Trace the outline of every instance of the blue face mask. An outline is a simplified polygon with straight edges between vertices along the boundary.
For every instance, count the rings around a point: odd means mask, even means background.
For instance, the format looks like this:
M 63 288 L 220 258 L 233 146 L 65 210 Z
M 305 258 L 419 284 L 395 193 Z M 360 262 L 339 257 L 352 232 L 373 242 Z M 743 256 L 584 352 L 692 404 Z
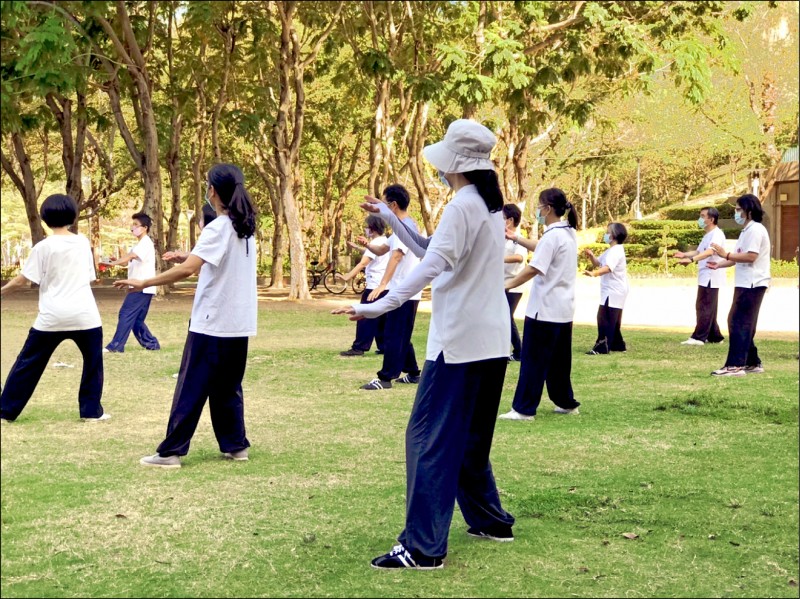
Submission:
M 541 216 L 540 210 L 541 209 L 537 207 L 536 212 L 536 218 L 538 223 L 542 225 L 546 225 L 546 218 L 543 216 Z
M 738 211 L 736 211 L 734 215 L 734 219 L 737 224 L 740 225 L 744 225 L 746 220 L 742 213 Z
M 604 243 L 609 244 L 610 244 L 611 240 L 611 237 L 609 233 L 605 233 L 603 237 L 603 239 Z
M 444 171 L 438 170 L 438 174 L 439 178 L 443 185 L 449 189 L 453 187 L 451 185 L 444 175 Z
M 704 229 L 706 225 L 706 224 L 703 218 L 701 216 L 697 221 L 699 228 Z

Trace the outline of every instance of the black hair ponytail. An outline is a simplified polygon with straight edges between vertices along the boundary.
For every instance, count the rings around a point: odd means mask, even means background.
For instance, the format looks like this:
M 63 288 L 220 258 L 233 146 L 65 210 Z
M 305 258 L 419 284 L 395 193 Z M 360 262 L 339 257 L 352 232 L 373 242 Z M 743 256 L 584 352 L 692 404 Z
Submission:
M 494 213 L 502 210 L 504 203 L 503 195 L 499 185 L 498 177 L 494 170 L 484 169 L 486 170 L 477 170 L 461 173 L 470 183 L 476 186 L 478 192 L 484 201 L 490 213 Z
M 215 190 L 226 210 L 234 228 L 239 238 L 249 238 L 255 234 L 256 222 L 255 217 L 256 213 L 251 198 L 244 185 L 244 176 L 239 168 L 231 164 L 217 164 L 208 171 L 208 182 Z
M 557 188 L 550 188 L 544 190 L 540 193 L 539 200 L 541 204 L 552 207 L 557 217 L 562 217 L 566 212 L 569 226 L 574 229 L 577 229 L 578 222 L 576 209 L 572 203 L 568 201 L 565 193 L 561 190 Z

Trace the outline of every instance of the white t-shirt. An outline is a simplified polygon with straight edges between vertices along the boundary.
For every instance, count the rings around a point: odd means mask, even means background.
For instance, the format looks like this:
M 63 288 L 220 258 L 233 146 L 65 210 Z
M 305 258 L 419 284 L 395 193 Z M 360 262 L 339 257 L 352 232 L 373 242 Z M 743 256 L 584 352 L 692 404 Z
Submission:
M 572 322 L 574 318 L 575 300 L 575 289 L 577 274 L 577 233 L 564 221 L 547 226 L 537 245 L 529 266 L 538 269 L 542 274 L 534 276 L 533 286 L 526 310 L 526 317 L 543 321 L 557 323 Z
M 456 364 L 495 358 L 506 358 L 509 352 L 510 322 L 503 284 L 504 220 L 501 212 L 490 213 L 474 185 L 468 185 L 460 189 L 443 211 L 441 220 L 426 251 L 440 256 L 449 264 L 449 268 L 437 276 L 432 282 L 432 316 L 429 330 L 426 359 L 435 361 L 443 351 L 445 363 Z
M 390 254 L 397 250 L 399 250 L 405 255 L 397 266 L 392 278 L 387 287 L 388 290 L 398 287 L 413 269 L 418 265 L 420 261 L 396 235 L 393 235 L 388 239 L 390 248 Z M 418 231 L 416 223 L 411 218 L 407 218 L 402 221 L 413 230 Z M 412 300 L 421 300 L 421 292 L 409 298 Z
M 511 240 L 506 239 L 504 249 L 504 257 L 517 255 L 522 257 L 522 262 L 504 263 L 504 281 L 511 279 L 518 275 L 526 266 L 528 254 L 528 250 L 521 245 Z M 508 291 L 515 293 L 521 293 L 528 287 L 528 282 Z
M 771 278 L 770 267 L 770 242 L 767 230 L 761 223 L 751 221 L 742 231 L 736 243 L 735 253 L 757 252 L 758 256 L 754 263 L 735 263 L 735 287 L 750 288 L 768 286 Z
M 612 271 L 607 274 L 601 275 L 601 297 L 600 304 L 604 305 L 608 298 L 609 307 L 623 309 L 629 289 L 627 274 L 627 268 L 626 257 L 623 245 L 617 244 L 602 253 L 598 259 L 601 266 L 608 266 Z
M 716 263 L 722 260 L 718 255 L 713 254 L 708 258 L 698 261 L 698 285 L 704 287 L 708 287 L 710 282 L 710 288 L 719 288 L 724 285 L 726 276 L 724 269 L 713 270 L 708 268 L 708 263 L 712 262 Z M 712 231 L 706 233 L 697 248 L 699 254 L 709 249 L 712 243 L 720 245 L 724 247 L 726 239 L 724 233 L 719 227 L 715 227 Z
M 390 250 L 379 257 L 368 249 L 363 254 L 372 259 L 365 268 L 366 286 L 367 289 L 374 289 L 380 285 L 386 269 L 391 254 Z M 378 236 L 370 241 L 370 245 L 381 246 L 389 246 L 389 242 L 385 236 Z
M 156 276 L 155 259 L 155 248 L 152 240 L 148 235 L 144 235 L 130 251 L 140 259 L 132 259 L 128 264 L 128 278 L 144 280 L 152 278 Z M 145 287 L 143 293 L 152 295 L 156 293 L 156 286 Z
M 100 315 L 90 285 L 96 278 L 93 258 L 90 244 L 87 238 L 82 235 L 71 235 L 51 235 L 35 245 L 21 272 L 29 280 L 39 285 L 39 313 L 33 325 L 34 329 L 47 332 L 81 330 L 93 329 L 101 326 Z
M 236 337 L 255 336 L 257 332 L 256 249 L 255 238 L 242 239 L 238 237 L 228 216 L 220 215 L 203 229 L 196 245 L 191 253 L 205 260 L 200 272 L 191 315 L 190 331 L 217 337 Z

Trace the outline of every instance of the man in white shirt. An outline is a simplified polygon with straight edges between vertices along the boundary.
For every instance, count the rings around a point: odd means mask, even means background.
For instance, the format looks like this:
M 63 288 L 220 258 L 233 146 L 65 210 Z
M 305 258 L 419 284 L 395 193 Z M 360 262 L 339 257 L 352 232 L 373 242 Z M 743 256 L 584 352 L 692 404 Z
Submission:
M 674 256 L 680 259 L 680 264 L 687 265 L 693 262 L 698 263 L 698 290 L 696 302 L 696 327 L 690 338 L 682 342 L 683 345 L 703 345 L 707 343 L 719 343 L 724 340 L 717 322 L 717 314 L 719 290 L 725 282 L 725 273 L 721 270 L 714 270 L 708 267 L 709 262 L 715 263 L 721 260 L 714 252 L 711 244 L 725 245 L 725 235 L 717 225 L 719 216 L 718 209 L 711 207 L 705 207 L 701 209 L 697 224 L 706 232 L 696 251 L 683 252 L 677 251 Z
M 526 267 L 528 253 L 528 249 L 521 245 L 516 240 L 506 239 L 504 251 L 504 282 L 513 279 Z M 511 327 L 511 340 L 512 352 L 508 361 L 520 362 L 521 358 L 522 345 L 514 314 L 526 287 L 522 285 L 516 288 L 504 291 L 509 306 Z M 502 211 L 505 221 L 506 230 L 511 229 L 515 230 L 519 227 L 521 220 L 521 211 L 515 204 L 505 204 Z
M 117 328 L 112 340 L 103 351 L 107 353 L 122 353 L 131 331 L 139 343 L 147 350 L 160 350 L 160 344 L 145 323 L 152 298 L 156 291 L 156 287 L 152 286 L 139 291 L 129 288 L 119 312 Z M 120 259 L 106 262 L 109 266 L 128 266 L 128 279 L 149 279 L 155 277 L 155 250 L 154 245 L 148 234 L 153 220 L 146 214 L 142 212 L 132 215 L 131 232 L 139 241 L 126 256 Z
M 421 371 L 417 362 L 414 347 L 411 341 L 417 309 L 421 296 L 420 292 L 413 295 L 409 300 L 385 315 L 384 334 L 384 354 L 383 365 L 376 378 L 362 386 L 362 390 L 380 390 L 392 388 L 392 380 L 399 383 L 418 384 Z M 398 288 L 420 261 L 396 235 L 389 237 L 389 246 L 388 250 L 370 244 L 367 248 L 378 256 L 389 251 L 390 257 L 380 284 L 369 294 L 368 301 L 372 302 L 385 295 L 384 291 Z M 407 191 L 401 184 L 389 185 L 384 191 L 383 196 L 389 207 L 402 222 L 416 232 L 418 227 L 406 212 L 411 201 Z

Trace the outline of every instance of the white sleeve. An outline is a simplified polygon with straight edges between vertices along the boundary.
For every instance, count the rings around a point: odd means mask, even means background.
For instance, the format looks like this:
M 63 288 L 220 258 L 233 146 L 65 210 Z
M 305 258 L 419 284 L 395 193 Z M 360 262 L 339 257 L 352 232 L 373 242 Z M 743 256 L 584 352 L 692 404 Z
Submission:
M 394 233 L 408 248 L 415 255 L 420 258 L 424 256 L 431 239 L 423 236 L 407 227 L 388 207 L 387 205 L 382 202 L 377 205 L 380 211 L 379 216 L 390 225 Z
M 557 249 L 555 241 L 555 237 L 552 235 L 548 238 L 542 238 L 538 244 L 533 254 L 533 257 L 528 266 L 532 267 L 539 271 L 542 275 L 546 275 Z
M 441 255 L 434 253 L 427 253 L 422 260 L 411 272 L 397 288 L 393 289 L 380 300 L 370 304 L 353 304 L 356 314 L 368 318 L 375 318 L 400 306 L 413 296 L 420 292 L 437 276 L 449 267 L 448 263 Z
M 191 253 L 199 257 L 205 262 L 212 264 L 218 267 L 227 250 L 227 244 L 224 242 L 222 232 L 219 228 L 213 226 L 214 221 L 208 226 L 204 227 L 196 244 Z
M 455 268 L 456 263 L 465 255 L 467 240 L 466 242 L 467 221 L 466 216 L 460 207 L 450 204 L 444 208 L 440 222 L 432 239 L 432 243 L 428 247 L 428 252 L 434 252 L 444 258 L 448 264 L 449 268 Z
M 32 248 L 31 252 L 22 269 L 21 274 L 30 281 L 36 284 L 40 284 L 42 272 L 43 271 L 42 264 L 43 257 L 42 254 L 41 241 Z

